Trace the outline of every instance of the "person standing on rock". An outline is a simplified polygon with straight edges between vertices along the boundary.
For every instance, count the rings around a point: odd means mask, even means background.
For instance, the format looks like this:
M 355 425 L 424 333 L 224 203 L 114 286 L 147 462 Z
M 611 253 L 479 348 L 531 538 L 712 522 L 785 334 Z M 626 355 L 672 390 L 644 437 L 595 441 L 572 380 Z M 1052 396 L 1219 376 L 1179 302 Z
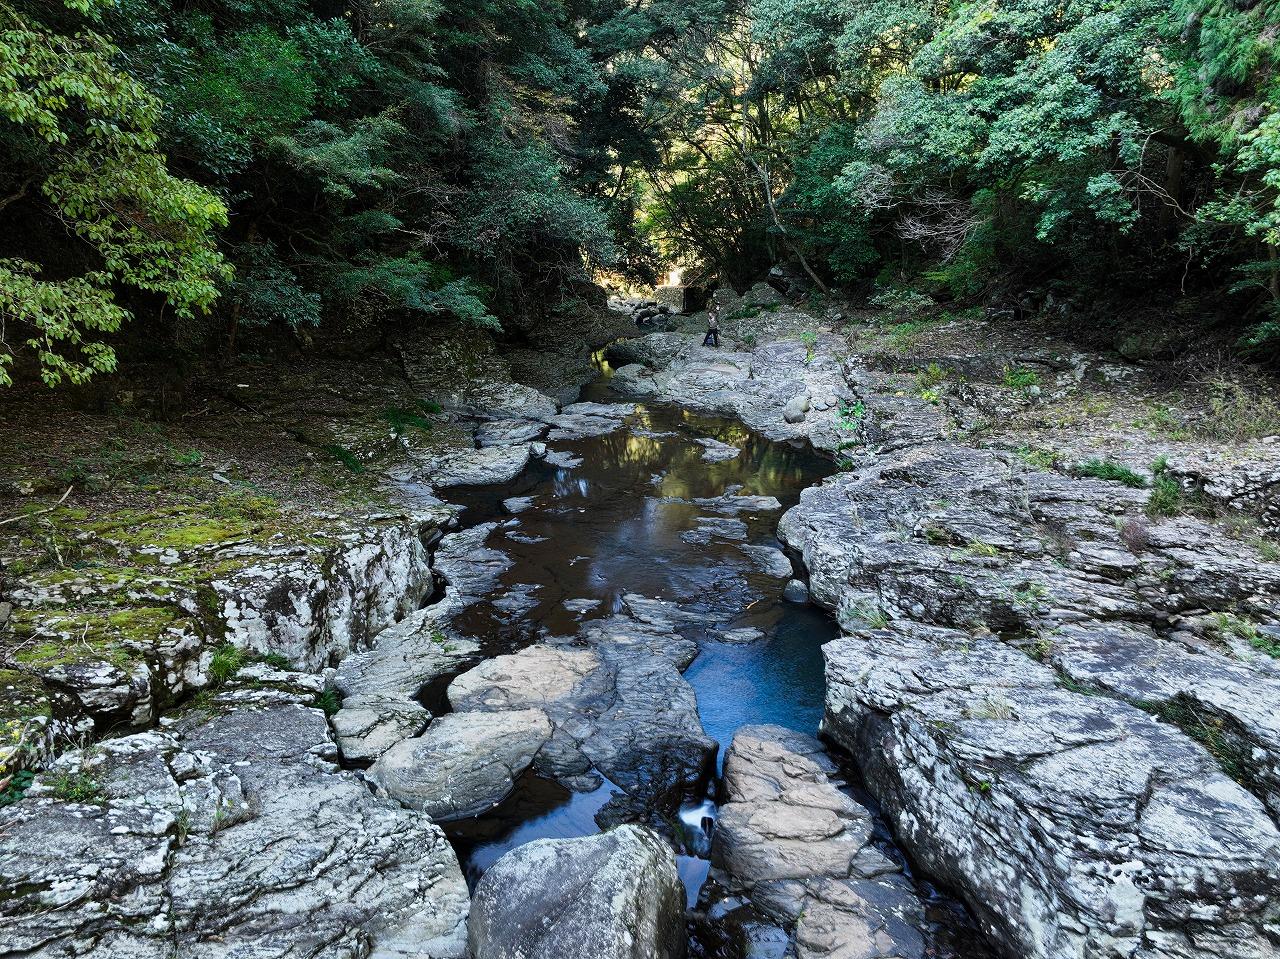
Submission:
M 707 346 L 719 347 L 719 329 L 717 319 L 713 316 L 709 316 L 708 321 L 708 327 L 706 335 L 702 345 Z

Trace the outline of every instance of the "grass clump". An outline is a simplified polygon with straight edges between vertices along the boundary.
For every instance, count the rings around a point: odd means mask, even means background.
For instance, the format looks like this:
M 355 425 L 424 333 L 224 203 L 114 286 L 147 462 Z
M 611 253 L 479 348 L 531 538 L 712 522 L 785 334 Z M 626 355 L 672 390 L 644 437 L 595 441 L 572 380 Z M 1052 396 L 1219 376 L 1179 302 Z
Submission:
M 1151 465 L 1153 476 L 1151 492 L 1146 509 L 1148 516 L 1154 518 L 1175 516 L 1187 512 L 1189 508 L 1196 505 L 1184 490 L 1179 482 L 1170 472 L 1166 458 L 1162 456 Z
M 342 694 L 336 687 L 328 686 L 316 695 L 313 705 L 321 710 L 326 716 L 331 717 L 337 714 L 342 709 Z
M 805 364 L 811 363 L 816 354 L 816 348 L 818 340 L 817 334 L 812 331 L 805 331 L 800 334 L 799 339 L 806 349 L 806 353 Z
M 1037 447 L 1023 446 L 1016 451 L 1016 455 L 1025 463 L 1033 468 L 1048 471 L 1056 468 L 1058 461 L 1058 455 L 1052 450 Z
M 888 330 L 889 346 L 896 351 L 905 352 L 912 348 L 920 335 L 935 325 L 936 321 L 929 319 L 918 319 L 893 324 Z
M 1133 424 L 1151 434 L 1164 436 L 1175 441 L 1183 441 L 1191 438 L 1191 432 L 1177 413 L 1167 405 L 1150 405 L 1144 415 Z
M 849 613 L 858 620 L 864 628 L 876 630 L 887 628 L 890 623 L 889 617 L 882 609 L 866 604 L 849 607 Z
M 1092 459 L 1077 466 L 1074 471 L 1077 475 L 1091 477 L 1120 483 L 1133 488 L 1144 488 L 1148 485 L 1145 478 L 1131 469 L 1111 461 Z
M 225 643 L 216 649 L 210 662 L 209 671 L 211 685 L 220 686 L 231 680 L 248 661 L 244 651 L 230 643 Z
M 1220 377 L 1207 384 L 1208 397 L 1206 414 L 1200 424 L 1200 431 L 1213 438 L 1233 440 L 1247 440 L 1280 433 L 1280 403 L 1263 384 L 1248 385 L 1235 378 Z
M 1039 375 L 1034 371 L 1026 368 L 1009 365 L 1003 368 L 1003 380 L 1006 387 L 1026 393 L 1034 387 L 1038 387 L 1040 382 Z
M 55 798 L 68 802 L 85 803 L 98 803 L 104 798 L 101 785 L 86 773 L 61 773 L 50 780 L 49 785 Z
M 355 454 L 338 444 L 327 444 L 320 449 L 341 464 L 350 472 L 359 474 L 364 472 L 364 466 Z
M 950 372 L 936 362 L 931 362 L 916 376 L 917 384 L 922 391 L 938 387 L 950 378 Z
M 1250 748 L 1228 719 L 1204 712 L 1192 700 L 1180 695 L 1164 701 L 1136 701 L 1134 705 L 1175 726 L 1202 745 L 1212 754 L 1226 774 L 1236 781 L 1247 785 L 1252 765 Z
M 1221 637 L 1234 637 L 1245 641 L 1252 647 L 1274 658 L 1280 658 L 1280 641 L 1263 633 L 1255 623 L 1248 619 L 1231 613 L 1217 613 L 1215 619 L 1214 629 Z

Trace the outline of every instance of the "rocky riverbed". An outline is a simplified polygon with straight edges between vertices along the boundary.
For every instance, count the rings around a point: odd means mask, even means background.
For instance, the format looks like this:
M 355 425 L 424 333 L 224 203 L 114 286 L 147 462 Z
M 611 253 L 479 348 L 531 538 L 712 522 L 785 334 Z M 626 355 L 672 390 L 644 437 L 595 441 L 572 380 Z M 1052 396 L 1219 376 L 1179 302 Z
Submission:
M 1268 957 L 1280 951 L 1280 619 L 1276 530 L 1280 443 L 1225 431 L 1223 405 L 1175 402 L 1151 371 L 967 320 L 904 332 L 908 320 L 794 306 L 761 287 L 742 299 L 717 297 L 725 343 L 704 349 L 693 322 L 610 346 L 608 379 L 587 391 L 556 389 L 582 357 L 504 366 L 483 351 L 461 382 L 448 344 L 400 343 L 394 365 L 372 360 L 306 395 L 275 369 L 210 394 L 210 415 L 278 440 L 229 450 L 200 422 L 106 448 L 66 478 L 17 455 L 5 489 L 27 515 L 7 544 L 0 621 L 12 746 L 0 820 L 0 921 L 16 952 L 40 956 L 680 957 L 686 954 L 818 957 Z M 306 449 L 317 465 L 294 472 L 287 454 Z

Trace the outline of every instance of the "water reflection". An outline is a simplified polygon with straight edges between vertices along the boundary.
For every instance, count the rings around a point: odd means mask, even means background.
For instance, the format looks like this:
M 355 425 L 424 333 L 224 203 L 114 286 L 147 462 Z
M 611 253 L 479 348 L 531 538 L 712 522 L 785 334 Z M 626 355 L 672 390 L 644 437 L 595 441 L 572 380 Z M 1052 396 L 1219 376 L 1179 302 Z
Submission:
M 535 839 L 546 838 L 575 838 L 594 834 L 599 831 L 594 816 L 619 789 L 607 780 L 594 791 L 575 793 L 559 783 L 529 773 L 522 778 L 509 798 L 482 817 L 446 824 L 444 828 L 458 851 L 469 888 L 473 891 L 482 874 L 507 851 Z
M 710 617 L 712 622 L 685 631 L 703 650 L 685 675 L 696 691 L 706 733 L 726 747 L 739 725 L 768 722 L 816 733 L 823 700 L 821 644 L 834 636 L 834 624 L 817 610 L 782 602 L 783 581 L 764 572 L 739 545 L 778 545 L 774 533 L 780 510 L 724 510 L 696 502 L 726 495 L 773 496 L 786 508 L 832 468 L 808 449 L 765 441 L 740 425 L 669 408 L 643 406 L 614 434 L 548 445 L 582 461 L 572 468 L 536 462 L 510 485 L 458 491 L 465 525 L 504 518 L 489 542 L 513 558 L 496 594 L 465 612 L 455 626 L 482 641 L 491 655 L 535 642 L 541 637 L 573 635 L 586 620 L 622 611 L 627 593 L 669 601 Z M 598 830 L 594 817 L 613 794 L 611 786 L 576 795 L 558 784 L 528 776 L 512 798 L 481 820 L 450 827 L 472 882 L 506 850 L 537 837 L 587 835 Z M 679 864 L 692 902 L 706 874 L 714 807 L 709 797 L 693 796 L 680 812 L 678 828 L 685 852 Z M 709 437 L 741 449 L 737 458 L 708 463 L 696 439 Z M 763 640 L 738 646 L 719 640 L 722 631 L 747 627 L 762 630 Z M 501 512 L 502 500 L 532 496 L 532 505 L 512 518 Z

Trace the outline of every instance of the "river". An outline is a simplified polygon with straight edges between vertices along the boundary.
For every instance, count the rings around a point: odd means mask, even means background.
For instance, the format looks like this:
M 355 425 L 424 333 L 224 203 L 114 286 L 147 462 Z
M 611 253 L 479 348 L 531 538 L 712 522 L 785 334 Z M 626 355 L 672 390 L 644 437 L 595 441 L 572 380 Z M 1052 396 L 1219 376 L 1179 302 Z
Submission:
M 701 648 L 684 677 L 696 691 L 702 727 L 721 745 L 717 766 L 738 727 L 766 722 L 816 735 L 824 700 L 822 645 L 838 634 L 832 617 L 812 605 L 784 601 L 778 554 L 752 548 L 780 549 L 774 532 L 781 512 L 796 502 L 802 490 L 833 472 L 833 464 L 806 446 L 770 442 L 729 420 L 696 415 L 674 407 L 638 405 L 622 429 L 600 436 L 550 442 L 561 465 L 536 460 L 510 484 L 452 490 L 450 499 L 463 507 L 462 526 L 498 522 L 487 543 L 513 560 L 493 595 L 466 610 L 453 627 L 482 645 L 487 656 L 501 655 L 550 637 L 572 636 L 589 620 L 621 611 L 626 593 L 667 601 L 709 620 L 681 630 Z M 535 839 L 582 836 L 600 831 L 595 817 L 616 789 L 607 780 L 596 789 L 580 793 L 530 773 L 524 776 L 513 795 L 487 815 L 448 827 L 470 886 L 506 851 Z M 677 862 L 692 906 L 707 875 L 715 816 L 716 778 L 709 774 L 704 785 L 684 799 L 672 821 L 686 851 Z M 774 497 L 781 506 L 735 513 L 728 521 L 698 502 L 725 495 Z M 966 925 L 950 902 L 927 889 L 940 930 Z M 584 391 L 583 401 L 618 402 L 608 387 L 608 371 Z M 724 641 L 726 631 L 759 630 L 754 641 Z M 720 443 L 741 450 L 731 458 L 714 459 Z M 976 956 L 978 951 L 946 949 L 937 954 Z M 885 849 L 901 859 L 885 833 Z M 430 704 L 439 711 L 442 695 Z

